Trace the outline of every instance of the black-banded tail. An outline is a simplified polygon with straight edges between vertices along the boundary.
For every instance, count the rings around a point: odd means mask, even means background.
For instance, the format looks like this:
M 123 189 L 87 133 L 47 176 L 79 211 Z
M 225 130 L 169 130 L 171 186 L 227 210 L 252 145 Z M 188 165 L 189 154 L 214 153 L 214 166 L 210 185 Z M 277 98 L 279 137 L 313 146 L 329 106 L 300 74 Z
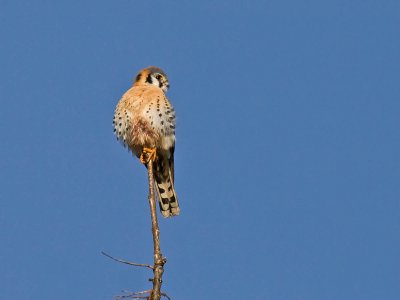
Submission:
M 178 200 L 176 194 L 174 187 L 174 175 L 173 148 L 172 151 L 157 153 L 157 157 L 155 162 L 153 166 L 153 171 L 155 180 L 155 184 L 157 192 L 161 214 L 165 217 L 169 217 L 179 215 L 180 211 Z

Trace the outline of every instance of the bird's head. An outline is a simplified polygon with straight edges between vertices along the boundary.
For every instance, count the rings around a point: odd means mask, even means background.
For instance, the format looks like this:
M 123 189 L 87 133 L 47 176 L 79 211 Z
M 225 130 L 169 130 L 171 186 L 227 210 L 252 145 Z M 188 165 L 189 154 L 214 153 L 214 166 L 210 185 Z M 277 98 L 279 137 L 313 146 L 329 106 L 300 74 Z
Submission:
M 140 71 L 136 77 L 135 82 L 135 84 L 145 84 L 152 85 L 156 86 L 160 88 L 165 92 L 169 89 L 169 84 L 167 76 L 161 69 L 157 67 L 152 66 L 144 69 Z

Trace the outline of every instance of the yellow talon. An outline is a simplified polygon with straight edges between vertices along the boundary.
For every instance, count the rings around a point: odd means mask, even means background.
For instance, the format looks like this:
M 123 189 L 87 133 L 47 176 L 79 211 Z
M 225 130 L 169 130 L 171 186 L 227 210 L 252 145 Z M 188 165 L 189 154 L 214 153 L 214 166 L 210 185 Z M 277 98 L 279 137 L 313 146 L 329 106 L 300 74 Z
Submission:
M 143 164 L 147 164 L 150 160 L 155 161 L 156 157 L 156 148 L 148 148 L 144 147 L 142 152 L 140 156 L 140 160 Z

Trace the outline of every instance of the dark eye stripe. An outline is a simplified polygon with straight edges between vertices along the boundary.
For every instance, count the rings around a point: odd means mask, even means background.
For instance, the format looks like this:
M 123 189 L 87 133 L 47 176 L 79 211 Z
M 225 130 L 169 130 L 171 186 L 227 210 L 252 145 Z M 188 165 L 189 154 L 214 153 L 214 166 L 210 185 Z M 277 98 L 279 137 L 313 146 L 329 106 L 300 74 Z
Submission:
M 152 83 L 152 79 L 150 74 L 149 74 L 146 79 L 146 83 L 147 82 L 151 84 Z

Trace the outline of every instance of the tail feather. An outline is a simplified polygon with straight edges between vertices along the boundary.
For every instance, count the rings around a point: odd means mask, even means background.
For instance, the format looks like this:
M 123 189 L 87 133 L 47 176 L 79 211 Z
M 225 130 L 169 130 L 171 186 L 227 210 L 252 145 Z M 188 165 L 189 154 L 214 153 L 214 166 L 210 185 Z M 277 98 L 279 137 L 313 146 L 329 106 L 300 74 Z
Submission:
M 171 181 L 169 177 L 167 180 L 160 182 L 156 180 L 156 188 L 158 196 L 159 201 L 160 209 L 161 212 L 164 217 L 168 217 L 172 216 L 179 215 L 180 210 L 179 205 L 174 188 L 172 181 Z
M 179 215 L 180 210 L 178 201 L 174 187 L 173 177 L 173 158 L 171 160 L 171 155 L 166 155 L 162 153 L 157 155 L 157 159 L 154 165 L 154 172 L 155 184 L 157 192 L 161 214 L 165 217 L 167 217 Z

